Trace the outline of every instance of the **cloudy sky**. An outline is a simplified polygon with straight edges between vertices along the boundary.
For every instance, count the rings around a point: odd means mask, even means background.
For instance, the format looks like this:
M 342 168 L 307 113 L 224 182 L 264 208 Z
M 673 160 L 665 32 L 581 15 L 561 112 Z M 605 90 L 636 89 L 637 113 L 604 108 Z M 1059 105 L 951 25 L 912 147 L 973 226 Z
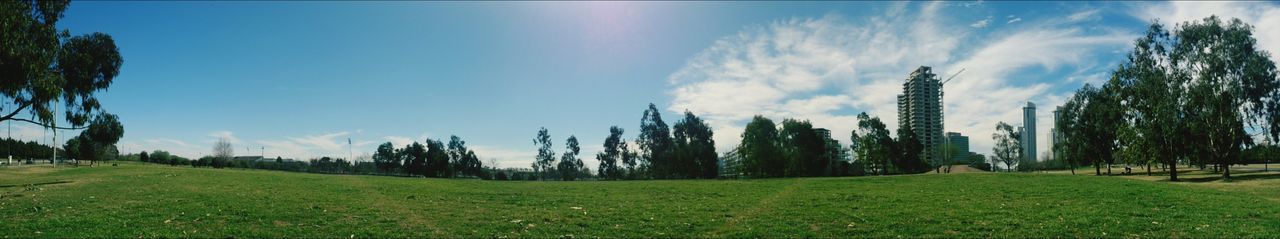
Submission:
M 930 66 L 942 77 L 966 70 L 945 86 L 946 128 L 970 136 L 972 152 L 990 153 L 991 135 L 998 120 L 1021 126 L 1021 107 L 1029 101 L 1038 105 L 1039 152 L 1046 151 L 1053 109 L 1082 84 L 1102 82 L 1150 21 L 1181 22 L 1216 15 L 1239 18 L 1255 26 L 1260 46 L 1274 54 L 1280 47 L 1280 4 L 1265 2 L 1119 2 L 869 2 L 835 3 L 513 2 L 74 2 L 59 25 L 75 34 L 104 31 L 115 38 L 126 63 L 111 90 L 99 94 L 106 110 L 119 115 L 127 130 L 119 148 L 132 152 L 160 149 L 188 157 L 208 155 L 216 138 L 226 138 L 236 145 L 236 154 L 306 159 L 323 156 L 348 157 L 348 138 L 357 156 L 390 141 L 399 146 L 429 138 L 447 140 L 450 135 L 462 136 L 484 161 L 507 167 L 528 167 L 535 153 L 531 140 L 539 127 L 548 127 L 560 152 L 565 138 L 575 134 L 583 143 L 585 162 L 591 167 L 610 126 L 621 126 L 634 139 L 644 107 L 654 102 L 670 125 L 686 109 L 706 119 L 714 128 L 717 147 L 722 152 L 738 143 L 745 122 L 758 113 L 776 120 L 800 117 L 830 130 L 846 145 L 860 111 L 880 117 L 896 130 L 896 97 L 906 76 L 918 66 Z M 14 138 L 49 141 L 48 132 L 19 122 L 11 127 Z M 63 131 L 58 141 L 76 133 Z

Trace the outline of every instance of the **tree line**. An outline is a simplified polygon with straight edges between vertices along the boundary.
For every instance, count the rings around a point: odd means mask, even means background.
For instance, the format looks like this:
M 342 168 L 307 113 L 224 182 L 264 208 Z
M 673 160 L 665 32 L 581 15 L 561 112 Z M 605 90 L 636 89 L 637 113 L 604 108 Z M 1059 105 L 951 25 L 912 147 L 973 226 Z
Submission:
M 445 178 L 459 176 L 467 176 L 488 178 L 489 175 L 474 152 L 466 147 L 465 142 L 457 136 L 451 136 L 447 145 L 439 140 L 429 139 L 425 140 L 425 145 L 418 142 L 411 143 L 401 148 L 396 148 L 392 143 L 388 142 L 379 145 L 372 156 L 374 166 L 380 174 L 400 174 L 414 176 L 437 177 Z
M 1092 165 L 1099 176 L 1105 166 L 1108 175 L 1112 164 L 1144 165 L 1149 175 L 1154 165 L 1168 172 L 1170 181 L 1177 181 L 1179 164 L 1204 168 L 1209 165 L 1220 170 L 1223 178 L 1230 179 L 1230 165 L 1242 163 L 1249 148 L 1256 147 L 1255 136 L 1273 142 L 1280 138 L 1280 131 L 1275 130 L 1280 124 L 1280 82 L 1274 62 L 1269 57 L 1269 53 L 1258 47 L 1252 33 L 1253 27 L 1237 19 L 1225 21 L 1214 15 L 1200 20 L 1181 23 L 1171 29 L 1155 20 L 1148 28 L 1145 35 L 1137 39 L 1123 62 L 1112 71 L 1110 79 L 1099 87 L 1087 84 L 1076 92 L 1061 108 L 1055 126 L 1060 132 L 1063 141 L 1053 146 L 1053 152 L 1071 165 Z M 1265 151 L 1260 149 L 1251 155 L 1255 158 Z
M 578 156 L 580 152 L 579 141 L 573 136 L 568 137 L 565 144 L 565 150 L 557 162 L 550 134 L 546 128 L 540 128 L 532 142 L 538 147 L 538 153 L 532 165 L 534 175 L 544 180 L 574 180 L 594 177 L 603 180 L 672 179 L 717 178 L 719 171 L 718 156 L 714 145 L 713 132 L 706 122 L 689 111 L 685 112 L 682 118 L 669 127 L 655 105 L 651 103 L 642 115 L 639 134 L 634 141 L 634 148 L 624 137 L 625 130 L 617 126 L 610 127 L 609 134 L 603 142 L 603 150 L 595 155 L 600 164 L 594 174 L 583 166 L 582 159 Z

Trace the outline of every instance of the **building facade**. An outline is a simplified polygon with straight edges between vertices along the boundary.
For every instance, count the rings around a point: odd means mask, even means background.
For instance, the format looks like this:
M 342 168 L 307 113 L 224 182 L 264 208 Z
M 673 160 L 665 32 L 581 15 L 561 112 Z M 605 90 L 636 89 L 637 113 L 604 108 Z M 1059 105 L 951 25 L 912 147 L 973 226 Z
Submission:
M 1022 136 L 1021 140 L 1024 154 L 1024 159 L 1031 161 L 1036 160 L 1036 120 L 1035 105 L 1031 102 L 1027 102 L 1027 104 L 1023 109 L 1023 114 L 1024 118 Z
M 909 127 L 919 137 L 924 149 L 922 156 L 926 162 L 931 162 L 941 156 L 938 150 L 944 139 L 942 128 L 941 85 L 938 76 L 931 71 L 931 67 L 921 66 L 912 73 L 903 85 L 903 94 L 898 95 L 898 118 L 899 128 Z
M 970 151 L 969 141 L 969 137 L 957 132 L 947 132 L 946 137 L 947 141 L 954 149 L 953 155 L 949 155 L 952 162 L 964 162 L 966 161 Z

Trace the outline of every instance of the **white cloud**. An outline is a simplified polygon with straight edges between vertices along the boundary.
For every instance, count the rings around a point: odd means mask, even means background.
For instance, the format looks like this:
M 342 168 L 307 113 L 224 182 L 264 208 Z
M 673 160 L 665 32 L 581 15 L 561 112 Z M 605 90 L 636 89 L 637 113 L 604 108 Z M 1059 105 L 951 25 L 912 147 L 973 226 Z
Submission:
M 942 5 L 934 3 L 920 6 L 918 14 L 885 15 L 854 21 L 831 15 L 820 18 L 794 18 L 746 28 L 737 34 L 721 38 L 689 60 L 685 66 L 670 76 L 672 100 L 669 111 L 688 109 L 703 117 L 716 131 L 717 148 L 724 152 L 739 142 L 742 128 L 753 115 L 760 114 L 778 121 L 784 118 L 810 119 L 816 127 L 831 128 L 834 138 L 848 144 L 849 132 L 855 127 L 857 111 L 864 111 L 887 122 L 891 130 L 897 129 L 896 98 L 906 77 L 918 66 L 933 66 L 935 73 L 944 78 L 964 67 L 968 71 L 946 86 L 946 128 L 970 136 L 972 152 L 989 152 L 995 121 L 1021 122 L 1021 108 L 1029 99 L 1041 107 L 1039 114 L 1051 116 L 1052 106 L 1058 105 L 1064 97 L 1049 91 L 1054 85 L 1075 82 L 1037 78 L 1044 76 L 1024 74 L 1032 68 L 1051 73 L 1060 68 L 1087 66 L 1088 70 L 1075 70 L 1073 77 L 1084 77 L 1100 71 L 1085 63 L 1128 43 L 1136 37 L 1133 33 L 1102 30 L 1086 31 L 1062 22 L 1049 21 L 1023 25 L 998 35 L 969 37 L 960 23 L 940 14 Z M 1039 133 L 1046 143 L 1052 118 L 1040 118 L 1037 123 Z M 1010 23 L 1020 21 L 1016 16 L 1008 16 Z
M 302 160 L 326 156 L 333 157 L 346 158 L 351 157 L 352 151 L 367 151 L 364 149 L 376 142 L 368 141 L 352 142 L 349 150 L 348 145 L 348 137 L 344 137 L 351 133 L 344 131 L 317 135 L 309 135 L 298 137 L 286 137 L 285 139 L 273 140 L 256 140 L 255 143 L 265 147 L 265 156 L 269 157 L 273 157 L 277 156 Z M 361 149 L 354 149 L 357 147 Z
M 1023 19 L 1019 17 L 1015 17 L 1015 18 L 1010 19 L 1005 23 L 1007 24 L 1011 24 L 1013 23 L 1022 21 Z
M 1273 56 L 1280 51 L 1280 5 L 1270 2 L 1192 2 L 1175 1 L 1163 3 L 1138 5 L 1130 14 L 1140 20 L 1147 21 L 1158 19 L 1167 26 L 1172 26 L 1178 23 L 1200 20 L 1211 15 L 1216 15 L 1225 20 L 1237 18 L 1255 27 L 1253 33 L 1260 48 L 1269 51 Z
M 1082 11 L 1072 14 L 1067 17 L 1068 21 L 1072 22 L 1089 21 L 1100 20 L 1101 18 L 1099 14 L 1100 10 L 1096 9 L 1088 10 Z
M 209 136 L 214 138 L 217 139 L 225 139 L 229 142 L 234 145 L 237 144 L 241 144 L 242 142 L 240 139 L 234 136 L 233 132 L 224 130 L 222 131 L 216 131 L 209 134 Z
M 988 17 L 982 20 L 980 20 L 970 25 L 971 27 L 976 28 L 986 28 L 989 24 L 991 22 L 992 18 L 993 17 L 989 16 Z

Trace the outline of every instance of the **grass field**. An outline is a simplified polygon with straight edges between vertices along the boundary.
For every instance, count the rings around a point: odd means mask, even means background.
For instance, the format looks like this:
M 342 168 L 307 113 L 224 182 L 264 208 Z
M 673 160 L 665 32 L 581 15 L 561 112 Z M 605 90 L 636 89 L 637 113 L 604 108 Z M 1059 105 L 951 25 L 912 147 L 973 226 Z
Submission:
M 1243 180 L 1235 182 L 1173 183 L 1131 177 L 1108 177 L 1018 173 L 977 173 L 841 178 L 592 182 L 516 182 L 309 174 L 237 169 L 202 169 L 128 163 L 115 167 L 27 167 L 0 169 L 0 237 L 178 237 L 267 237 L 274 236 L 361 237 L 407 236 L 502 237 L 561 237 L 634 236 L 657 237 L 1016 237 L 1039 236 L 1091 237 L 1280 237 L 1280 187 L 1280 180 Z

